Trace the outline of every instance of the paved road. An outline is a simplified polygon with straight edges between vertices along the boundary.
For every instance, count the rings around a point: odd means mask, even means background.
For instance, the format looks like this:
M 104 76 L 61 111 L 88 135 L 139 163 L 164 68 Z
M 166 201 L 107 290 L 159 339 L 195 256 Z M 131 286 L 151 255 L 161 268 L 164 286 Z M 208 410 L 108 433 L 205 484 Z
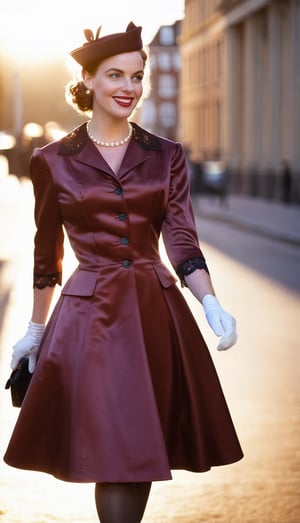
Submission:
M 295 292 L 300 293 L 300 245 L 277 240 L 257 234 L 255 231 L 241 230 L 238 226 L 234 226 L 228 223 L 203 218 L 201 214 L 198 218 L 198 232 L 201 240 L 213 246 L 225 254 L 247 267 L 260 273 L 266 277 L 273 280 Z
M 239 327 L 239 342 L 235 348 L 225 353 L 215 352 L 215 338 L 205 324 L 200 306 L 185 292 L 210 347 L 245 453 L 245 458 L 239 463 L 200 475 L 181 472 L 174 474 L 174 481 L 154 484 L 144 522 L 150 523 L 298 523 L 300 516 L 299 488 L 300 484 L 300 457 L 299 448 L 300 420 L 299 339 L 297 326 L 299 322 L 299 294 L 287 283 L 270 278 L 264 271 L 245 263 L 239 256 L 232 257 L 222 252 L 211 243 L 204 240 L 203 244 L 214 279 L 216 289 L 224 305 L 236 315 Z M 97 521 L 93 500 L 93 486 L 67 484 L 42 474 L 15 470 L 0 462 L 0 523 L 51 523 L 55 521 L 78 523 Z M 5 234 L 8 241 L 2 245 L 2 257 L 8 261 L 3 276 L 1 289 L 12 287 L 0 340 L 0 383 L 4 383 L 8 371 L 10 346 L 23 333 L 31 306 L 31 240 L 32 222 L 28 214 L 31 204 L 28 188 L 24 186 L 11 205 L 7 199 L 7 212 Z M 2 455 L 18 412 L 10 406 L 9 395 L 4 391 L 0 398 L 0 414 L 1 418 L 0 451 Z M 204 220 L 201 225 L 203 235 L 211 239 L 219 226 L 206 225 Z M 249 250 L 257 249 L 254 236 L 243 232 L 243 237 Z M 282 251 L 280 262 L 285 267 L 286 252 Z M 22 224 L 21 230 L 16 243 L 16 226 Z M 274 263 L 271 251 L 268 264 Z M 235 237 L 232 245 L 239 243 L 239 238 Z M 260 246 L 256 256 L 262 255 Z M 230 238 L 230 228 L 225 234 Z

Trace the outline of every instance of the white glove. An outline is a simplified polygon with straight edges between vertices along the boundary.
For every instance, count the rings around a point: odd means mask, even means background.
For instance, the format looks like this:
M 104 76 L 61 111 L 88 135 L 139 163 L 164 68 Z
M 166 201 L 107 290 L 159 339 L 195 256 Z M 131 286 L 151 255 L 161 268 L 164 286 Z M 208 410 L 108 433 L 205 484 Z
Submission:
M 29 358 L 28 366 L 29 372 L 33 373 L 35 368 L 37 354 L 38 350 L 45 328 L 45 324 L 38 324 L 30 321 L 25 336 L 18 341 L 13 348 L 13 353 L 11 363 L 11 367 L 13 370 L 17 368 L 19 361 L 25 356 Z
M 207 321 L 210 326 L 213 330 L 217 336 L 221 336 L 220 342 L 217 347 L 218 350 L 227 350 L 235 344 L 237 340 L 236 324 L 236 320 L 227 312 L 222 308 L 219 302 L 215 296 L 208 294 L 203 297 L 202 303 Z

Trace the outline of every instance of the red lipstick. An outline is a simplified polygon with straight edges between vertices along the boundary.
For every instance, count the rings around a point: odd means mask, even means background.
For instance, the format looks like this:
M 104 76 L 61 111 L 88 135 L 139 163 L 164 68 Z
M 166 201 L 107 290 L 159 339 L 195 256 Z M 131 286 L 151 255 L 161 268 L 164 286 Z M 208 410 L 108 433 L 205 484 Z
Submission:
M 121 97 L 114 97 L 114 100 L 122 107 L 130 107 L 131 103 L 132 105 L 133 98 L 131 97 L 123 97 L 119 96 Z

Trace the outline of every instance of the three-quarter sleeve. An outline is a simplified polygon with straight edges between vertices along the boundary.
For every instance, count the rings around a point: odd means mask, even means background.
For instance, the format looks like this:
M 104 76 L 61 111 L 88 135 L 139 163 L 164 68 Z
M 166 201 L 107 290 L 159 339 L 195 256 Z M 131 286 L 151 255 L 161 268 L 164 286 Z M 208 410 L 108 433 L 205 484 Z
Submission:
M 168 256 L 183 285 L 184 285 L 184 276 L 191 273 L 198 268 L 208 270 L 204 256 L 200 247 L 190 195 L 190 182 L 186 158 L 182 146 L 178 143 L 172 160 L 171 169 L 171 176 L 168 201 L 166 214 L 162 229 L 163 238 Z
M 61 285 L 62 277 L 62 267 L 64 235 L 61 216 L 58 202 L 56 190 L 50 170 L 41 149 L 36 149 L 32 156 L 30 164 L 30 175 L 32 180 L 35 199 L 35 206 L 34 215 L 36 227 L 36 231 L 34 241 L 34 276 L 33 287 L 42 288 L 48 286 L 54 286 L 56 283 Z

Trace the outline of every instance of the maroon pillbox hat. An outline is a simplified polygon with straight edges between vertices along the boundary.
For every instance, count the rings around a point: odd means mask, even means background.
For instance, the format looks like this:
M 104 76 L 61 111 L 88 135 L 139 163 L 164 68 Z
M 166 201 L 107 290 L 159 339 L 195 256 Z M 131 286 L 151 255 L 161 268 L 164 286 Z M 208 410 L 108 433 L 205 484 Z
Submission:
M 137 27 L 132 21 L 127 25 L 126 32 L 112 34 L 99 38 L 101 27 L 97 30 L 95 38 L 90 28 L 83 31 L 88 41 L 78 48 L 71 52 L 70 55 L 84 68 L 93 63 L 99 62 L 104 59 L 117 54 L 139 50 L 143 48 L 141 36 L 142 27 Z

